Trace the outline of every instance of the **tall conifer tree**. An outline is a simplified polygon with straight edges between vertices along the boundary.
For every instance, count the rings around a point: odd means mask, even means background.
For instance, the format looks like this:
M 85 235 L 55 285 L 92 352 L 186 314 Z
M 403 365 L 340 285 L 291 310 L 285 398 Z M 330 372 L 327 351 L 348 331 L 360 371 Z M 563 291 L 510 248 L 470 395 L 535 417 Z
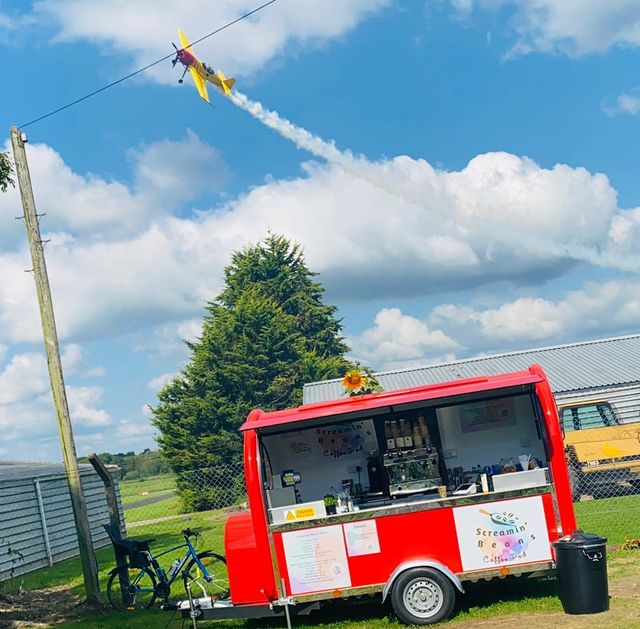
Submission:
M 302 385 L 306 382 L 342 376 L 349 365 L 343 356 L 349 349 L 341 335 L 341 323 L 335 318 L 336 307 L 322 303 L 323 288 L 306 265 L 301 248 L 281 235 L 269 235 L 263 242 L 233 254 L 231 263 L 225 270 L 225 287 L 217 298 L 207 304 L 201 339 L 188 344 L 192 354 L 189 364 L 159 394 L 159 403 L 153 410 L 153 422 L 160 432 L 158 442 L 162 453 L 176 472 L 240 460 L 242 445 L 237 429 L 252 408 L 271 410 L 299 404 L 302 399 Z

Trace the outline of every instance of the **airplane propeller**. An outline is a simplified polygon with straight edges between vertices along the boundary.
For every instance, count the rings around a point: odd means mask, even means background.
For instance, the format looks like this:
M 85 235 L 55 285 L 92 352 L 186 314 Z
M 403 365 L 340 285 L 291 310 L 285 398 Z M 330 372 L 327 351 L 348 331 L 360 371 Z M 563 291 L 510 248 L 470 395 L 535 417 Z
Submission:
M 176 56 L 172 61 L 172 67 L 176 67 L 175 66 L 179 59 L 178 56 L 178 54 L 176 54 Z M 172 42 L 172 44 L 177 53 L 179 50 L 175 44 L 175 43 Z

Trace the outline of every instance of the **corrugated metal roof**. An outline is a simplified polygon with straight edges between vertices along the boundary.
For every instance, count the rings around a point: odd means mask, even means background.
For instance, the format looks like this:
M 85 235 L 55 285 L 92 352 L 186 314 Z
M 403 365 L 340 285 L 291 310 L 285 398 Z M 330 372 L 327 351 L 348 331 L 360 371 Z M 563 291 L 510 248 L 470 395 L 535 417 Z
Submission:
M 64 465 L 56 463 L 0 461 L 0 482 L 11 480 L 20 480 L 46 476 L 66 476 Z M 79 464 L 79 471 L 84 474 L 93 472 L 93 467 L 89 464 Z
M 381 386 L 386 390 L 390 390 L 472 377 L 492 375 L 526 369 L 533 363 L 539 363 L 546 372 L 555 393 L 640 382 L 640 334 L 622 337 L 610 338 L 472 358 L 440 364 L 427 365 L 422 367 L 376 373 Z M 313 403 L 340 398 L 344 391 L 339 379 L 304 384 L 303 403 Z

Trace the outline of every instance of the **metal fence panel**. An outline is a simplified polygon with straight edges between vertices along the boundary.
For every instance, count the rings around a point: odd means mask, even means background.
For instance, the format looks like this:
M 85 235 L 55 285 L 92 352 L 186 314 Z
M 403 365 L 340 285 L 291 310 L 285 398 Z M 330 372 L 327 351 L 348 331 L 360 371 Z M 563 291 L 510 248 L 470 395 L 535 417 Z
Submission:
M 76 556 L 78 552 L 77 536 L 66 476 L 57 475 L 0 483 L 0 520 L 2 524 L 0 531 L 0 581 Z M 96 548 L 108 546 L 109 539 L 101 524 L 109 522 L 103 483 L 94 472 L 82 472 L 81 476 L 93 542 Z

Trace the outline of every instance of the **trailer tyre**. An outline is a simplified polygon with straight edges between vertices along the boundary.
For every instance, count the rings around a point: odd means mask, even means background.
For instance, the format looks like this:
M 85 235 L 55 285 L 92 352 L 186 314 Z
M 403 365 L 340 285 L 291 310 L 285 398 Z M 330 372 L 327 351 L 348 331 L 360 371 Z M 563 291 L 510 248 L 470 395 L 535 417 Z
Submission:
M 391 602 L 395 613 L 402 622 L 407 624 L 422 625 L 437 623 L 449 617 L 453 610 L 456 598 L 454 586 L 448 578 L 439 571 L 431 568 L 413 568 L 402 573 L 394 583 L 391 594 Z

